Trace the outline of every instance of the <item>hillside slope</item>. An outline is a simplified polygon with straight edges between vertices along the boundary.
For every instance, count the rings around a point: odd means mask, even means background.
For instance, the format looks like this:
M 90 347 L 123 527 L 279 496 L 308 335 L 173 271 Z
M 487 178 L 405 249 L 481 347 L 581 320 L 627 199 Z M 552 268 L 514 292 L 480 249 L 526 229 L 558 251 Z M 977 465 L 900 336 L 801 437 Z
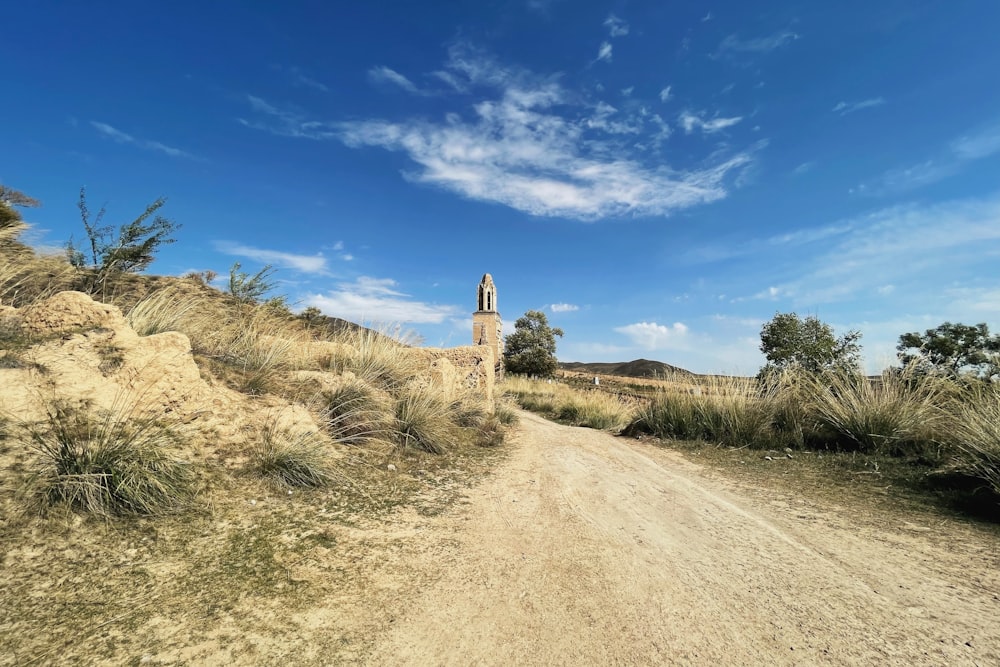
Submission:
M 627 362 L 559 362 L 559 369 L 603 375 L 637 378 L 650 378 L 669 377 L 675 375 L 682 375 L 689 376 L 693 374 L 689 371 L 663 362 L 643 359 L 639 359 Z

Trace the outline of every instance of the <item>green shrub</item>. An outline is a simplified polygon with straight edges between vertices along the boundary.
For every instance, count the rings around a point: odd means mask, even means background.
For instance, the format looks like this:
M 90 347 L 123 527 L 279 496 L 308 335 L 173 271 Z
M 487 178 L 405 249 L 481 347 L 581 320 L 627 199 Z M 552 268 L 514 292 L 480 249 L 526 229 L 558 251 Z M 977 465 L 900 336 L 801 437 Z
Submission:
M 161 514 L 181 508 L 192 495 L 192 476 L 187 464 L 168 455 L 168 449 L 174 442 L 173 432 L 160 421 L 149 416 L 133 415 L 131 411 L 109 411 L 98 417 L 64 403 L 56 403 L 51 406 L 47 423 L 28 425 L 27 431 L 39 458 L 30 486 L 43 509 L 61 502 L 83 512 L 102 517 Z

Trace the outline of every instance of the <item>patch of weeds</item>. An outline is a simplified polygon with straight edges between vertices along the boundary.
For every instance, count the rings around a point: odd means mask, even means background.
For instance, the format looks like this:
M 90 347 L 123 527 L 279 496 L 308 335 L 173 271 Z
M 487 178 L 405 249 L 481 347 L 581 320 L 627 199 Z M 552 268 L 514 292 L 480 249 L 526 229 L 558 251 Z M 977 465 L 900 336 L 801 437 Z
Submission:
M 29 482 L 30 492 L 43 512 L 52 506 L 65 505 L 82 512 L 103 518 L 162 514 L 182 508 L 192 496 L 193 478 L 187 464 L 171 457 L 166 451 L 174 442 L 174 433 L 160 421 L 149 416 L 131 414 L 130 410 L 108 411 L 98 416 L 64 402 L 55 402 L 49 406 L 47 422 L 25 426 L 29 439 L 37 455 L 36 469 Z

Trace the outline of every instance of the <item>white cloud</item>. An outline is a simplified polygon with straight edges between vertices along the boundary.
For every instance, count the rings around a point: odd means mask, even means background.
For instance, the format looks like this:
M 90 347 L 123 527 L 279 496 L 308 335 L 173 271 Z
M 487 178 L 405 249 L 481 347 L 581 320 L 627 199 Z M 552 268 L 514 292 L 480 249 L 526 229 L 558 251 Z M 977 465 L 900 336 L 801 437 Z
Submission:
M 711 12 L 707 12 L 705 16 L 702 17 L 701 22 L 707 22 L 713 19 L 713 15 Z
M 957 159 L 969 161 L 985 158 L 1000 152 L 1000 123 L 992 126 L 967 134 L 951 142 L 949 148 Z
M 611 37 L 618 37 L 628 35 L 629 31 L 629 27 L 628 23 L 612 14 L 602 23 L 608 28 Z
M 691 134 L 694 130 L 699 129 L 706 134 L 710 134 L 715 133 L 739 123 L 743 119 L 740 116 L 727 118 L 718 118 L 704 119 L 704 112 L 695 113 L 688 111 L 684 111 L 679 115 L 678 122 L 687 134 Z
M 368 72 L 368 75 L 371 80 L 378 83 L 388 83 L 396 86 L 407 92 L 415 94 L 423 94 L 423 92 L 411 81 L 405 76 L 386 66 L 372 67 Z
M 971 163 L 1000 153 L 1000 122 L 965 134 L 949 142 L 945 149 L 936 156 L 908 166 L 888 170 L 875 180 L 860 185 L 851 191 L 859 194 L 878 195 L 907 191 L 944 180 L 958 174 Z
M 612 60 L 613 50 L 612 44 L 609 42 L 603 42 L 600 47 L 595 62 L 600 61 L 606 61 L 610 62 Z
M 675 211 L 726 197 L 728 180 L 752 162 L 752 151 L 717 151 L 690 171 L 669 166 L 658 149 L 671 133 L 665 121 L 642 106 L 624 115 L 603 101 L 595 107 L 581 101 L 581 96 L 562 87 L 556 78 L 500 64 L 470 47 L 459 45 L 451 48 L 446 70 L 463 93 L 458 106 L 438 120 L 416 117 L 393 121 L 375 119 L 343 122 L 317 122 L 298 112 L 279 109 L 259 98 L 247 97 L 259 119 L 244 124 L 284 136 L 322 140 L 337 139 L 354 148 L 372 146 L 406 154 L 415 166 L 402 175 L 409 181 L 435 186 L 474 200 L 497 203 L 537 216 L 559 216 L 584 220 L 627 215 L 667 215 Z M 716 132 L 737 122 L 739 118 L 696 119 L 702 132 Z M 471 95 L 475 101 L 470 108 L 464 106 Z
M 616 332 L 623 334 L 630 338 L 634 344 L 646 349 L 651 350 L 674 347 L 683 342 L 688 333 L 688 327 L 682 323 L 678 322 L 671 325 L 661 325 L 654 322 L 641 322 L 615 328 Z
M 666 102 L 671 98 L 672 94 L 671 90 L 672 86 L 668 85 L 659 91 L 659 97 L 662 102 Z
M 302 273 L 323 274 L 327 273 L 327 260 L 322 254 L 312 255 L 300 255 L 274 250 L 262 249 L 227 241 L 217 241 L 213 244 L 219 252 L 239 257 L 243 257 L 279 267 L 293 269 Z
M 304 298 L 304 303 L 318 308 L 325 314 L 357 322 L 406 323 L 418 324 L 422 323 L 439 324 L 459 314 L 460 310 L 457 306 L 433 304 L 409 299 L 407 295 L 397 290 L 397 282 L 391 279 L 362 276 L 350 283 L 339 283 L 335 289 L 323 294 L 311 294 Z
M 573 304 L 563 303 L 555 303 L 550 305 L 550 310 L 554 313 L 570 312 L 579 310 L 579 306 Z
M 800 164 L 794 168 L 792 173 L 796 175 L 801 175 L 813 170 L 818 163 L 815 161 L 807 161 Z
M 108 124 L 96 121 L 90 121 L 90 123 L 101 135 L 118 143 L 126 144 L 130 144 L 143 149 L 161 152 L 171 157 L 179 157 L 183 158 L 196 159 L 195 156 L 182 150 L 169 146 L 157 141 L 139 139 Z
M 841 101 L 831 110 L 838 113 L 842 116 L 850 114 L 863 109 L 872 108 L 884 105 L 887 101 L 882 97 L 877 97 L 855 102 L 849 102 Z
M 785 265 L 785 270 L 796 277 L 784 283 L 773 285 L 754 296 L 761 298 L 790 298 L 796 303 L 811 306 L 815 304 L 848 301 L 866 295 L 891 292 L 897 305 L 908 299 L 924 308 L 932 303 L 947 304 L 939 285 L 947 284 L 956 289 L 991 272 L 1000 254 L 1000 199 L 999 195 L 985 200 L 964 200 L 945 202 L 930 206 L 904 205 L 891 207 L 827 228 L 829 239 L 817 234 L 812 239 L 823 243 L 817 252 L 799 251 L 801 261 Z M 773 261 L 763 254 L 770 274 L 774 272 Z
M 734 34 L 727 36 L 720 44 L 717 51 L 717 55 L 722 55 L 728 53 L 764 53 L 772 51 L 800 38 L 798 34 L 787 31 L 783 31 L 767 36 L 745 40 L 741 40 Z

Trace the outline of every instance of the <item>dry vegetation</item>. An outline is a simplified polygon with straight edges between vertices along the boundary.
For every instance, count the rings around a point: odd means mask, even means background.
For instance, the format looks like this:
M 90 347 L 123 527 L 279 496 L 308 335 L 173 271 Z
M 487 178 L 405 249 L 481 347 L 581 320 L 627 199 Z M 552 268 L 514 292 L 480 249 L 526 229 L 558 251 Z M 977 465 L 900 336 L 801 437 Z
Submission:
M 0 636 L 4 636 L 0 664 L 186 662 L 210 655 L 247 663 L 288 655 L 283 637 L 293 627 L 309 627 L 308 615 L 338 600 L 339 612 L 324 621 L 325 632 L 294 658 L 319 663 L 338 655 L 348 662 L 363 654 L 376 618 L 365 612 L 372 604 L 389 605 L 396 592 L 383 586 L 400 574 L 387 556 L 395 547 L 383 531 L 368 529 L 401 512 L 432 516 L 463 500 L 463 491 L 505 454 L 500 445 L 514 413 L 506 402 L 487 400 L 482 391 L 460 392 L 427 380 L 427 358 L 393 335 L 296 317 L 280 303 L 243 303 L 197 279 L 121 275 L 90 296 L 118 306 L 124 315 L 123 328 L 99 326 L 40 333 L 23 325 L 24 313 L 44 311 L 51 296 L 93 283 L 59 257 L 41 257 L 17 241 L 18 228 L 0 230 L 0 546 Z M 176 333 L 191 347 L 173 366 L 195 363 L 191 387 L 160 387 L 134 359 L 144 340 L 178 345 Z M 94 400 L 64 379 L 75 363 L 83 386 L 121 386 L 113 403 Z
M 554 382 L 516 378 L 506 384 L 523 407 L 567 423 L 684 443 L 705 443 L 736 451 L 751 449 L 763 451 L 755 458 L 770 460 L 802 455 L 826 457 L 825 467 L 834 459 L 879 478 L 889 475 L 912 490 L 987 516 L 1000 517 L 1000 387 L 977 380 L 961 381 L 904 370 L 888 372 L 877 378 L 841 373 L 822 375 L 788 372 L 761 382 L 754 378 L 694 377 L 638 381 L 628 378 L 602 378 L 599 386 L 588 385 L 578 373 Z

